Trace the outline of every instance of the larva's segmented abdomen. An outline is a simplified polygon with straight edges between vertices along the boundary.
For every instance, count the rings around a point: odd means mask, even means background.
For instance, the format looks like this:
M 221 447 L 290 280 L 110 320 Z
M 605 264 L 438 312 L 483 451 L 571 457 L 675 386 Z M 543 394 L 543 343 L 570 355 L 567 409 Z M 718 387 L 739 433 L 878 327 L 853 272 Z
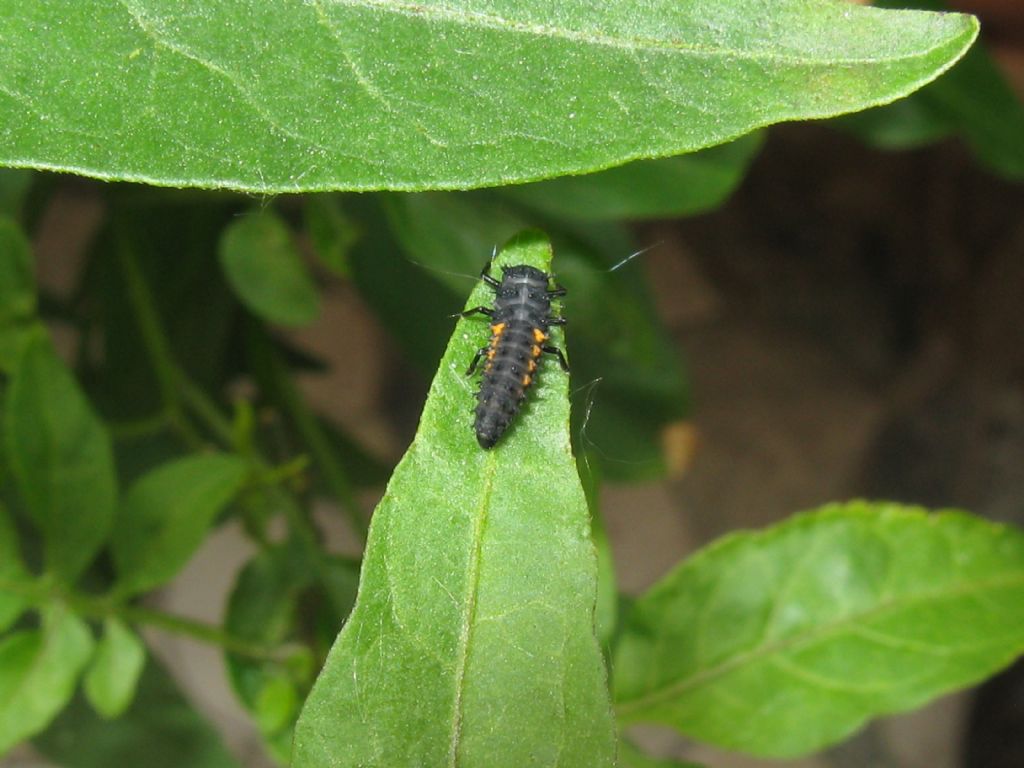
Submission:
M 507 429 L 520 409 L 533 382 L 548 333 L 550 318 L 549 277 L 544 272 L 528 266 L 504 268 L 502 281 L 496 289 L 496 298 L 492 314 L 491 337 L 486 354 L 487 360 L 482 377 L 475 414 L 475 430 L 479 444 L 486 449 L 492 447 Z

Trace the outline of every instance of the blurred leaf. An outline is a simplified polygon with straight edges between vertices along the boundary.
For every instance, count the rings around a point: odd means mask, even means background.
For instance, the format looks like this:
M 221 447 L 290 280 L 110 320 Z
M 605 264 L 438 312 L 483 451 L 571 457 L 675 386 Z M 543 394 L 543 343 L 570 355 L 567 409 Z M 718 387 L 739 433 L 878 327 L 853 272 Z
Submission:
M 361 235 L 356 224 L 345 212 L 338 197 L 333 195 L 320 194 L 307 197 L 303 208 L 305 223 L 316 254 L 325 265 L 338 276 L 348 277 L 350 273 L 349 252 Z
M 414 442 L 394 474 L 372 523 L 356 606 L 335 645 L 297 723 L 293 765 L 300 768 L 334 765 L 391 766 L 401 765 L 522 766 L 611 766 L 614 756 L 614 738 L 601 655 L 593 633 L 596 570 L 585 501 L 569 447 L 567 377 L 546 361 L 523 413 L 495 449 L 482 452 L 473 436 L 472 391 L 462 372 L 478 344 L 479 318 L 460 320 L 440 365 Z M 534 232 L 513 240 L 499 255 L 498 265 L 525 264 L 548 270 L 551 246 Z M 491 300 L 494 293 L 478 283 L 465 305 L 469 308 Z
M 23 346 L 35 325 L 36 293 L 30 246 L 20 227 L 11 220 L 0 218 L 0 370 L 9 372 L 13 369 Z M 4 174 L 9 172 L 0 172 L 0 179 L 4 178 Z
M 36 295 L 30 246 L 19 225 L 10 219 L 0 218 L 0 329 L 5 329 L 7 323 L 28 318 L 34 315 L 36 307 Z
M 20 211 L 24 197 L 30 187 L 35 175 L 32 171 L 23 169 L 1 169 L 0 174 L 0 216 L 7 216 L 16 217 Z
M 54 0 L 41 4 L 2 0 L 0 88 L 6 116 L 0 163 L 172 186 L 226 187 L 257 192 L 478 187 L 602 169 L 636 158 L 666 156 L 711 146 L 778 121 L 831 116 L 894 100 L 929 82 L 960 56 L 978 33 L 972 17 L 884 11 L 819 0 L 735 0 L 703 4 L 649 3 L 641 11 L 625 0 L 569 7 L 535 0 L 491 6 L 466 0 L 412 7 L 393 2 L 333 3 L 224 2 L 190 5 L 162 0 Z
M 119 717 L 131 703 L 146 659 L 145 646 L 135 632 L 115 617 L 108 617 L 104 622 L 103 636 L 97 647 L 95 656 L 85 674 L 84 689 L 87 698 L 97 713 L 106 718 Z
M 688 384 L 674 343 L 658 318 L 641 270 L 628 267 L 609 273 L 610 265 L 630 254 L 620 228 L 591 222 L 585 233 L 575 232 L 577 247 L 562 248 L 559 278 L 571 291 L 564 304 L 574 330 L 574 427 L 578 453 L 585 453 L 588 461 L 600 467 L 601 477 L 609 481 L 643 481 L 663 476 L 666 467 L 661 438 L 664 428 L 684 417 L 689 406 Z
M 292 326 L 305 325 L 314 320 L 320 312 L 320 297 L 284 222 L 268 209 L 239 218 L 226 228 L 220 243 L 220 261 L 229 282 L 240 300 L 253 312 L 271 322 Z
M 324 654 L 354 604 L 358 577 L 357 566 L 340 558 L 326 557 L 319 568 L 313 565 L 294 539 L 261 552 L 248 562 L 239 575 L 229 601 L 224 628 L 234 636 L 269 647 L 280 647 L 290 641 L 299 640 Z M 277 661 L 261 661 L 228 652 L 226 658 L 230 682 L 244 707 L 252 713 L 271 753 L 282 762 L 287 762 L 292 738 L 292 730 L 301 702 L 312 680 L 313 669 L 306 665 L 283 664 Z
M 713 209 L 725 201 L 738 185 L 762 143 L 762 133 L 753 133 L 725 144 L 682 156 L 652 160 L 644 160 L 583 176 L 566 176 L 542 182 L 502 188 L 502 193 L 523 204 L 552 216 L 586 220 L 654 218 L 692 215 Z
M 595 634 L 599 644 L 606 655 L 610 650 L 618 619 L 618 596 L 614 560 L 600 505 L 600 479 L 596 467 L 585 459 L 577 462 L 577 466 L 586 499 L 591 522 L 591 534 L 595 547 L 597 566 L 597 593 L 595 611 Z
M 109 435 L 78 387 L 74 378 L 57 357 L 46 338 L 36 335 L 26 344 L 6 394 L 5 443 L 7 458 L 29 516 L 42 535 L 47 568 L 71 582 L 80 574 L 106 540 L 114 516 L 117 488 Z
M 257 724 L 262 732 L 272 734 L 284 731 L 293 725 L 300 703 L 295 685 L 292 681 L 282 677 L 275 677 L 267 680 L 266 684 L 261 687 L 254 709 Z M 287 752 L 283 752 L 282 759 L 287 760 Z M 290 744 L 290 737 L 286 743 Z
M 82 620 L 62 607 L 55 606 L 44 611 L 43 629 L 14 632 L 0 640 L 0 756 L 15 745 L 45 728 L 48 724 L 70 700 L 80 673 L 92 653 L 93 641 L 88 628 Z
M 618 746 L 619 768 L 702 768 L 698 764 L 663 758 L 656 758 L 648 755 L 626 739 L 620 739 Z
M 26 571 L 22 561 L 17 532 L 5 506 L 0 502 L 0 633 L 9 628 L 23 612 L 27 606 L 27 600 L 16 592 L 4 586 L 8 584 L 13 586 L 30 583 L 31 577 Z
M 125 766 L 155 768 L 239 768 L 239 764 L 224 747 L 218 734 L 182 696 L 172 679 L 157 661 L 150 657 L 141 675 L 134 701 L 126 713 L 116 720 L 104 720 L 79 696 L 46 731 L 34 740 L 34 746 L 49 758 L 65 768 L 109 768 Z
M 244 485 L 248 471 L 247 461 L 232 455 L 209 454 L 186 457 L 160 466 L 146 474 L 129 489 L 119 509 L 111 545 L 119 576 L 117 588 L 123 594 L 146 591 L 171 580 L 190 558 L 202 542 L 208 528 Z
M 834 119 L 834 124 L 853 133 L 863 141 L 882 149 L 891 150 L 912 149 L 932 143 L 955 133 L 956 125 L 954 120 L 937 112 L 929 103 L 922 91 L 911 96 L 883 107 L 875 108 Z
M 854 501 L 793 519 L 764 532 L 733 534 L 687 560 L 635 603 L 615 655 L 615 697 L 621 722 L 651 721 L 670 725 L 693 738 L 733 750 L 779 758 L 803 755 L 844 738 L 872 717 L 912 709 L 940 695 L 980 680 L 1009 663 L 1024 650 L 1024 534 L 958 513 L 929 515 L 916 508 Z
M 1013 179 L 1024 179 L 1024 105 L 1014 92 L 983 45 L 975 45 L 946 75 L 907 99 L 912 106 L 896 104 L 840 121 L 864 139 L 884 147 L 914 146 L 927 138 L 937 138 L 952 131 L 961 135 L 982 163 L 997 173 Z M 947 4 L 939 0 L 879 0 L 876 5 L 902 8 L 911 7 L 934 11 L 944 10 Z

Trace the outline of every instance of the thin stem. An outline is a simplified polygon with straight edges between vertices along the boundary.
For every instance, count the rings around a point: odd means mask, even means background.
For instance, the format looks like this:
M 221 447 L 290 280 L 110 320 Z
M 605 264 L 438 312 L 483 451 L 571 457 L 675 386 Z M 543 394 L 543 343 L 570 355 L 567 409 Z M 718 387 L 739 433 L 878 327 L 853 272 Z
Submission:
M 176 369 L 176 380 L 183 402 L 225 446 L 234 447 L 235 437 L 231 423 L 222 413 L 214 401 L 182 371 Z
M 116 248 L 131 305 L 136 317 L 144 348 L 147 355 L 171 423 L 185 441 L 194 447 L 202 446 L 203 441 L 185 416 L 178 391 L 178 374 L 153 298 L 137 260 L 133 246 L 123 228 L 118 234 Z
M 99 619 L 115 616 L 130 624 L 150 627 L 185 636 L 210 644 L 239 655 L 258 660 L 284 661 L 289 656 L 287 648 L 270 646 L 249 641 L 231 634 L 214 625 L 138 605 L 126 603 L 108 596 L 97 596 L 70 591 L 44 578 L 28 582 L 0 577 L 0 591 L 20 596 L 38 608 L 53 602 L 64 602 L 77 613 L 90 618 Z

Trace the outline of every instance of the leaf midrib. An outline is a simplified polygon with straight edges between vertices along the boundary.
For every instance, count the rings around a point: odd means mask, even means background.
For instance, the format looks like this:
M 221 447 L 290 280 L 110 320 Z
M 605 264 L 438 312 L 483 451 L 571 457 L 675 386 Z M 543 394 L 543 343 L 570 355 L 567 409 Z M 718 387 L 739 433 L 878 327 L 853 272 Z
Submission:
M 330 17 L 325 10 L 330 6 L 343 6 L 349 8 L 374 10 L 393 15 L 478 27 L 629 51 L 644 51 L 681 53 L 710 58 L 716 57 L 792 64 L 842 66 L 856 64 L 879 64 L 926 57 L 931 53 L 952 43 L 957 38 L 943 38 L 927 49 L 888 57 L 870 57 L 828 58 L 824 55 L 814 58 L 768 50 L 756 50 L 738 49 L 720 45 L 700 45 L 683 41 L 651 37 L 603 34 L 596 30 L 582 30 L 517 20 L 493 14 L 441 5 L 424 5 L 413 2 L 398 2 L 387 0 L 311 0 L 310 5 L 329 22 Z M 129 0 L 117 0 L 138 22 L 139 17 Z M 171 45 L 153 30 L 146 28 L 147 32 L 157 43 Z
M 491 498 L 496 465 L 495 454 L 492 452 L 488 454 L 483 474 L 484 483 L 479 504 L 474 515 L 467 583 L 464 601 L 466 605 L 458 642 L 455 675 L 455 690 L 448 764 L 454 768 L 458 765 L 458 750 L 461 742 L 463 711 L 463 697 L 472 628 L 475 618 L 479 584 L 481 550 L 484 529 Z
M 977 592 L 993 588 L 1019 585 L 1024 586 L 1024 574 L 1012 577 L 983 580 L 955 590 L 924 592 L 914 595 L 912 599 L 895 599 L 881 603 L 872 609 L 848 617 L 841 621 L 813 629 L 732 657 L 724 662 L 701 671 L 691 676 L 653 690 L 637 698 L 625 700 L 615 704 L 616 713 L 626 717 L 631 713 L 675 698 L 688 691 L 710 683 L 744 665 L 762 660 L 774 654 L 794 650 L 848 630 L 865 621 L 883 616 L 887 613 L 913 604 L 953 597 L 965 597 Z

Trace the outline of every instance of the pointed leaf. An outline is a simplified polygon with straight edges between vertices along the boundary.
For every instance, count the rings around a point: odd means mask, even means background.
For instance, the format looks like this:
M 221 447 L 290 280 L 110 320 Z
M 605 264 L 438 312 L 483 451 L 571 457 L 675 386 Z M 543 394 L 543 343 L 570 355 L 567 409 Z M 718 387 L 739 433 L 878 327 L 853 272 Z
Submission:
M 35 176 L 32 171 L 19 169 L 5 169 L 0 171 L 0 214 L 16 217 L 21 209 L 23 200 Z
M 11 372 L 35 324 L 36 293 L 30 246 L 20 227 L 11 220 L 0 218 L 0 370 Z
M 345 277 L 350 276 L 349 252 L 361 235 L 357 225 L 346 213 L 341 205 L 339 196 L 322 194 L 307 196 L 303 210 L 305 223 L 314 251 L 322 263 L 338 276 Z
M 221 187 L 263 192 L 477 187 L 596 170 L 641 157 L 666 156 L 717 144 L 769 123 L 834 115 L 892 101 L 930 81 L 959 57 L 977 34 L 977 23 L 968 16 L 887 11 L 819 0 L 721 0 L 685 3 L 651 0 L 640 10 L 628 0 L 588 4 L 462 0 L 410 4 L 390 0 L 187 3 L 168 0 L 54 0 L 44 3 L 1 0 L 0 97 L 6 117 L 0 139 L 0 163 L 167 185 Z
M 5 442 L 8 461 L 29 516 L 41 532 L 47 567 L 71 581 L 78 576 L 106 540 L 112 522 L 116 499 L 116 481 L 109 435 L 78 387 L 75 380 L 44 338 L 34 335 L 21 354 L 6 396 Z
M 112 617 L 105 620 L 103 636 L 97 647 L 95 656 L 85 675 L 84 690 L 89 702 L 100 715 L 106 718 L 119 717 L 131 703 L 139 677 L 145 664 L 146 656 L 145 646 L 135 632 L 118 619 Z
M 157 587 L 173 578 L 202 542 L 207 529 L 243 486 L 248 472 L 247 463 L 239 457 L 228 455 L 197 455 L 169 462 L 148 473 L 133 485 L 126 495 L 119 510 L 112 540 L 112 552 L 119 575 L 118 589 L 123 593 L 136 593 Z
M 42 630 L 28 630 L 10 634 L 0 641 L 0 755 L 18 743 L 43 729 L 70 700 L 80 673 L 92 653 L 93 641 L 88 628 L 83 621 L 62 607 L 46 611 Z
M 34 314 L 36 306 L 36 295 L 30 246 L 20 227 L 12 220 L 0 217 L 0 330 L 4 329 L 7 323 L 26 319 Z
M 478 448 L 472 427 L 473 387 L 464 374 L 466 364 L 488 335 L 486 322 L 470 317 L 459 322 L 435 378 L 416 438 L 394 475 L 372 521 L 356 607 L 332 650 L 296 726 L 294 768 L 415 765 L 508 768 L 527 766 L 611 766 L 615 752 L 601 655 L 593 633 L 596 568 L 584 497 L 569 448 L 567 378 L 555 364 L 544 363 L 527 407 L 500 443 L 488 452 Z M 535 233 L 515 239 L 500 253 L 498 265 L 525 263 L 548 270 L 551 247 Z M 481 283 L 471 294 L 467 307 L 489 302 L 494 293 Z
M 788 757 L 810 752 L 844 738 L 873 716 L 912 709 L 939 695 L 977 681 L 1008 664 L 1024 650 L 1024 534 L 958 513 L 929 515 L 918 509 L 856 501 L 795 518 L 767 531 L 730 536 L 688 560 L 637 601 L 615 654 L 615 694 L 619 715 L 629 722 L 652 721 L 670 725 L 695 738 L 727 748 L 773 757 Z
M 29 583 L 31 579 L 22 562 L 17 532 L 5 506 L 0 502 L 0 633 L 7 629 L 22 613 L 27 606 L 27 600 L 20 592 L 10 588 Z
M 224 232 L 220 246 L 220 260 L 229 282 L 241 301 L 253 312 L 271 322 L 294 326 L 307 324 L 316 318 L 320 310 L 319 295 L 284 222 L 269 210 L 247 215 L 233 222 Z

